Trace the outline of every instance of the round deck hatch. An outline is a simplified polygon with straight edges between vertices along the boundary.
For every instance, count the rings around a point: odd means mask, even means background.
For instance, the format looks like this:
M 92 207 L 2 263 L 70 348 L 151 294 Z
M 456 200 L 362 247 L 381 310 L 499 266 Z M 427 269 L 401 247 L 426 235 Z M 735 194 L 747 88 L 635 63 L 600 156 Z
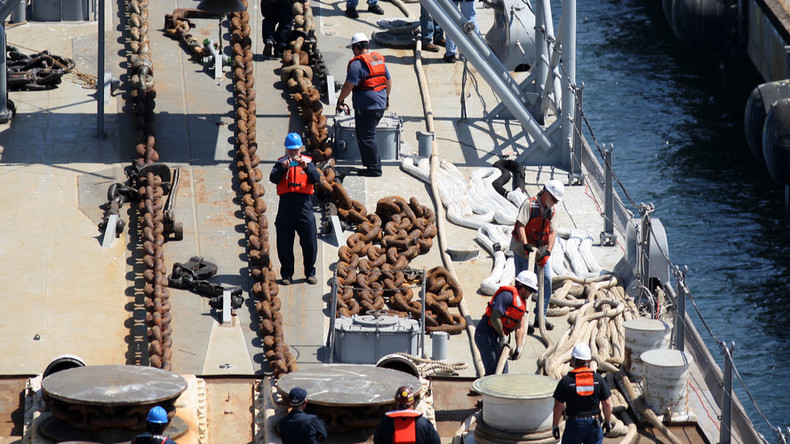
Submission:
M 307 390 L 309 403 L 328 406 L 345 406 L 380 405 L 393 402 L 393 397 L 397 388 L 403 385 L 412 385 L 415 390 L 419 390 L 421 386 L 418 378 L 410 374 L 392 369 L 365 365 L 339 364 L 332 364 L 308 369 L 300 370 L 282 376 L 278 382 L 278 388 L 283 394 L 287 394 L 293 388 L 298 386 Z
M 528 374 L 504 374 L 487 376 L 474 381 L 473 387 L 478 393 L 500 398 L 513 399 L 525 399 L 544 398 L 547 396 L 552 396 L 558 382 L 557 380 L 544 376 Z

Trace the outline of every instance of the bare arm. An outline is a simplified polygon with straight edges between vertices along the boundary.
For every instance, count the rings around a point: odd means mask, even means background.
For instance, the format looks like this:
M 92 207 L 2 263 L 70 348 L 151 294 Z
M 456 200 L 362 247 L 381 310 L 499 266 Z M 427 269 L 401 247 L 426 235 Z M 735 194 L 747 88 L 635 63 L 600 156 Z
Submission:
M 602 410 L 604 415 L 604 420 L 607 422 L 611 422 L 612 417 L 611 419 L 612 408 L 610 399 L 605 399 L 607 400 L 601 401 Z
M 502 325 L 501 318 L 503 314 L 497 310 L 493 310 L 490 318 L 492 326 L 498 336 L 503 337 L 505 336 Z
M 564 405 L 564 404 L 560 402 L 555 399 L 554 404 L 553 413 L 552 426 L 556 428 L 559 424 L 563 409 Z
M 522 351 L 524 339 L 525 333 L 528 325 L 526 313 L 521 319 L 518 327 L 515 332 L 516 334 L 516 348 L 518 352 Z
M 340 92 L 338 98 L 337 103 L 338 107 L 348 96 L 352 91 L 355 85 L 354 84 L 347 81 L 343 84 L 343 85 Z

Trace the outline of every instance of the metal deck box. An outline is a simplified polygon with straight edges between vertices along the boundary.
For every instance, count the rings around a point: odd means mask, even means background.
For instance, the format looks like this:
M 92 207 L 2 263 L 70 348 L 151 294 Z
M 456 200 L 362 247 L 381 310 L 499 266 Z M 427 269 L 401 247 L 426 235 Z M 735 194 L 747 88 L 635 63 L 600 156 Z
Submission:
M 416 355 L 418 347 L 419 324 L 417 320 L 388 316 L 375 317 L 370 315 L 354 316 L 337 318 L 335 322 L 335 334 L 334 361 L 342 363 L 359 364 L 374 364 L 383 356 L 397 352 L 402 352 Z
M 402 128 L 402 119 L 395 112 L 385 112 L 377 127 L 376 138 L 379 149 L 380 159 L 385 160 L 399 160 Z M 354 114 L 350 115 L 337 115 L 334 119 L 334 142 L 333 147 L 335 157 L 339 159 L 361 161 L 355 130 Z

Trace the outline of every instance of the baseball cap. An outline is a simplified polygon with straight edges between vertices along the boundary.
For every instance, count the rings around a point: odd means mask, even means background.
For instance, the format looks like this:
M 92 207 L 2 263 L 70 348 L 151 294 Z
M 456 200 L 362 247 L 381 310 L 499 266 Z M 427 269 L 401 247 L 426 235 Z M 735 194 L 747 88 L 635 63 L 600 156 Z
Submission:
M 288 399 L 289 405 L 294 406 L 300 406 L 306 401 L 307 397 L 307 393 L 305 389 L 299 387 L 295 387 L 289 392 Z

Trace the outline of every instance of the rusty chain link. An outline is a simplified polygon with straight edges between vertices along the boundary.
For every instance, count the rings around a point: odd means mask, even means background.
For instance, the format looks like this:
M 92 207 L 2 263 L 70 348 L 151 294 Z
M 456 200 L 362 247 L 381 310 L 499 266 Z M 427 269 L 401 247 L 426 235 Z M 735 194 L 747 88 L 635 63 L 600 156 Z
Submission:
M 215 17 L 215 14 L 207 14 L 197 10 L 180 8 L 175 10 L 170 14 L 165 14 L 165 34 L 172 39 L 181 41 L 199 62 L 202 58 L 210 55 L 210 51 L 188 32 L 195 27 L 189 17 L 201 18 L 202 17 Z
M 256 140 L 256 111 L 254 81 L 253 58 L 250 35 L 249 14 L 246 10 L 247 1 L 243 0 L 245 11 L 231 14 L 230 24 L 234 80 L 237 174 L 240 184 L 241 198 L 246 224 L 247 247 L 251 274 L 254 281 L 252 291 L 256 299 L 256 311 L 260 319 L 259 333 L 262 337 L 264 354 L 275 377 L 297 370 L 296 361 L 284 339 L 281 308 L 275 274 L 272 270 L 268 237 L 268 222 L 264 198 L 265 190 L 263 185 L 259 183 L 264 176 L 259 168 L 260 159 L 256 152 L 258 147 Z
M 172 333 L 167 272 L 164 261 L 164 193 L 162 176 L 150 171 L 140 175 L 138 193 L 140 199 L 138 207 L 144 267 L 143 276 L 145 283 L 144 288 L 149 359 L 149 363 L 152 367 L 171 370 L 172 348 Z M 130 36 L 128 57 L 130 61 L 131 94 L 136 130 L 136 166 L 158 162 L 160 156 L 156 150 L 155 123 L 155 96 L 153 71 L 148 38 L 148 0 L 130 0 L 127 4 L 129 16 L 129 32 Z

